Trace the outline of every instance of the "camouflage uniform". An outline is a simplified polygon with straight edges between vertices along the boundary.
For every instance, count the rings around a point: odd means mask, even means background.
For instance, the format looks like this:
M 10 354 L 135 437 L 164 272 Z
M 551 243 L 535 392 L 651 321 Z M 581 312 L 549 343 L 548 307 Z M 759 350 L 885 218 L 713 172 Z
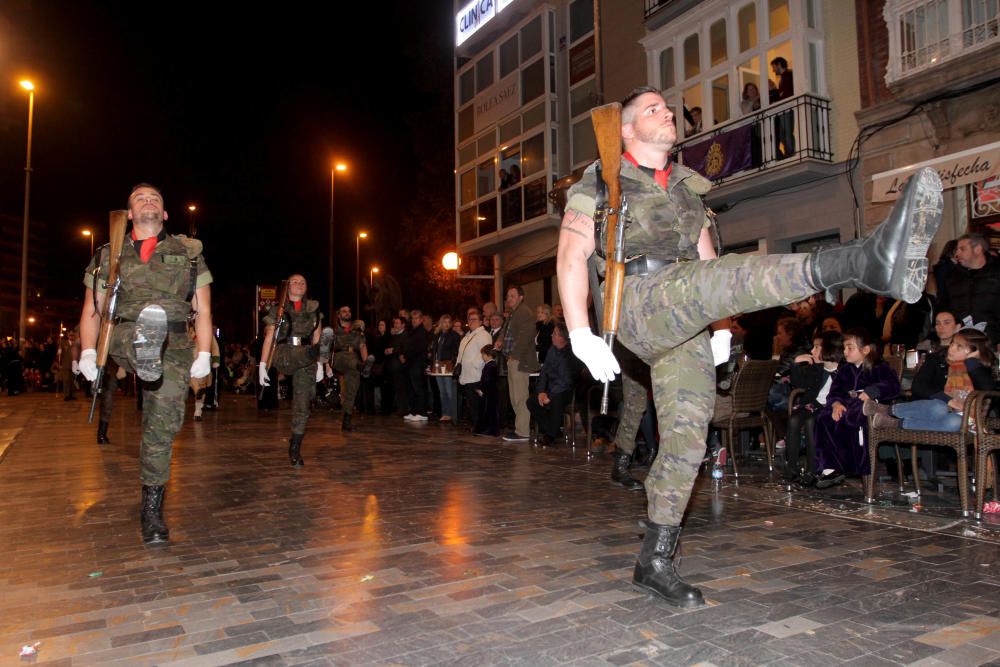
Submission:
M 314 331 L 319 327 L 322 317 L 318 301 L 306 299 L 300 312 L 296 312 L 291 301 L 285 309 L 284 313 L 287 324 L 283 324 L 280 331 L 273 332 L 278 342 L 271 364 L 281 373 L 292 376 L 292 385 L 293 389 L 291 426 L 293 435 L 304 435 L 309 416 L 311 403 L 315 397 L 316 387 L 316 366 L 319 356 L 318 347 L 312 344 Z M 265 325 L 273 326 L 277 320 L 278 305 L 274 305 L 264 319 Z M 301 345 L 290 345 L 289 337 L 300 337 Z
M 335 373 L 343 374 L 344 380 L 342 387 L 343 391 L 343 409 L 345 415 L 349 415 L 353 412 L 356 396 L 360 385 L 361 375 L 359 364 L 359 355 L 360 347 L 365 344 L 365 339 L 362 333 L 349 328 L 345 330 L 339 323 L 335 330 L 333 345 L 332 367 Z
M 148 263 L 143 263 L 132 243 L 125 243 L 120 262 L 121 287 L 118 303 L 118 319 L 110 343 L 110 353 L 118 365 L 129 370 L 136 369 L 133 342 L 136 319 L 144 307 L 155 303 L 163 308 L 168 317 L 168 335 L 163 356 L 163 370 L 161 379 L 143 384 L 143 434 L 140 450 L 140 476 L 143 486 L 164 486 L 169 479 L 173 440 L 183 423 L 190 371 L 193 344 L 187 335 L 187 319 L 191 311 L 191 300 L 196 289 L 211 284 L 212 277 L 202 256 L 202 243 L 198 240 L 163 233 Z M 109 252 L 106 245 L 93 259 L 84 278 L 84 284 L 103 293 L 108 270 Z M 94 267 L 100 261 L 100 276 L 95 287 Z
M 651 176 L 625 160 L 621 169 L 622 191 L 629 203 L 628 226 L 625 233 L 627 257 L 642 255 L 670 263 L 643 276 L 626 276 L 618 340 L 650 366 L 660 437 L 659 452 L 645 481 L 649 519 L 660 525 L 679 526 L 703 457 L 706 435 L 715 400 L 715 374 L 706 326 L 712 322 L 740 312 L 748 312 L 800 300 L 814 292 L 805 254 L 750 257 L 733 255 L 699 262 L 697 246 L 702 230 L 710 224 L 701 197 L 711 186 L 707 180 L 680 165 L 673 165 L 665 192 Z M 593 164 L 570 190 L 567 207 L 593 218 L 595 211 L 596 176 Z

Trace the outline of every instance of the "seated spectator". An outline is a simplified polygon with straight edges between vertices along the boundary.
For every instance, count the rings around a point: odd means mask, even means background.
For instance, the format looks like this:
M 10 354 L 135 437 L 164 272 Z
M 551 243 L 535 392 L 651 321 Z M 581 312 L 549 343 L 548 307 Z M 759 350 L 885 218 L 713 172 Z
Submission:
M 551 446 L 561 435 L 562 416 L 566 405 L 572 400 L 574 385 L 568 334 L 564 323 L 556 323 L 552 333 L 552 347 L 549 351 L 546 363 L 543 365 L 533 393 L 527 398 L 527 406 L 538 427 L 538 443 L 543 446 Z
M 866 405 L 866 412 L 876 415 L 875 423 L 891 427 L 901 425 L 902 429 L 954 432 L 960 431 L 965 398 L 974 390 L 993 390 L 992 366 L 995 362 L 995 357 L 988 337 L 976 329 L 966 328 L 953 335 L 948 347 L 928 356 L 914 380 L 912 393 L 918 400 L 887 406 Z M 885 419 L 886 414 L 891 414 L 893 418 Z
M 825 333 L 830 331 L 834 331 L 839 333 L 843 333 L 843 326 L 838 316 L 832 314 L 825 317 L 820 324 L 820 328 L 819 333 Z
M 961 327 L 954 314 L 947 310 L 941 310 L 935 315 L 934 322 L 934 333 L 927 338 L 917 343 L 916 349 L 936 352 L 942 349 L 947 349 L 951 342 L 953 336 L 958 332 Z
M 796 358 L 809 353 L 809 349 L 801 323 L 795 317 L 783 317 L 776 323 L 776 334 L 774 338 L 774 347 L 779 364 L 776 372 L 777 378 L 769 393 L 768 402 L 768 408 L 776 413 L 780 420 L 782 414 L 787 414 L 788 406 L 788 399 L 791 388 L 789 376 Z
M 836 372 L 843 359 L 844 340 L 840 332 L 831 331 L 823 333 L 816 337 L 810 354 L 798 356 L 790 375 L 792 388 L 804 390 L 797 400 L 788 419 L 785 456 L 786 466 L 784 477 L 786 481 L 808 486 L 816 482 L 816 459 L 814 434 L 815 416 L 825 404 Z M 800 444 L 804 436 L 806 444 L 806 465 L 804 471 L 799 467 Z
M 895 399 L 900 394 L 900 384 L 896 372 L 881 360 L 879 343 L 864 329 L 850 329 L 844 336 L 844 362 L 837 371 L 829 392 L 826 406 L 821 409 L 815 419 L 816 469 L 821 472 L 815 487 L 822 489 L 841 484 L 847 475 L 863 475 L 869 472 L 867 433 L 864 406 L 867 399 L 884 402 Z

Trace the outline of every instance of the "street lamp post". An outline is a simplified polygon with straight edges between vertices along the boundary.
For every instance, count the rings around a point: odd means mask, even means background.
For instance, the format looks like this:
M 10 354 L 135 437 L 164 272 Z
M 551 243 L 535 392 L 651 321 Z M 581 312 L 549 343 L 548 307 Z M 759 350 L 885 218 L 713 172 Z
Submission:
M 334 230 L 335 224 L 334 209 L 335 177 L 337 171 L 344 172 L 348 169 L 344 163 L 337 163 L 331 170 L 330 209 L 329 232 L 329 253 L 328 276 L 328 309 L 329 317 L 333 318 L 334 308 Z
M 374 288 L 374 284 L 373 280 L 374 274 L 379 273 L 379 267 L 377 266 L 372 266 L 370 270 L 370 288 Z
M 83 237 L 88 237 L 90 241 L 90 256 L 93 257 L 94 253 L 94 235 L 92 231 L 88 229 L 84 229 L 81 233 Z
M 23 79 L 20 83 L 21 87 L 29 93 L 29 103 L 25 176 L 24 214 L 23 224 L 21 282 L 19 324 L 19 347 L 23 350 L 26 336 L 27 310 L 28 262 L 29 228 L 30 181 L 31 169 L 31 158 L 33 123 L 34 87 L 33 82 Z
M 367 232 L 362 231 L 356 235 L 356 257 L 355 272 L 356 294 L 356 306 L 355 313 L 357 317 L 361 318 L 360 309 L 360 243 L 361 239 L 366 239 L 368 236 Z
M 196 237 L 197 231 L 196 223 L 195 219 L 196 213 L 198 209 L 197 205 L 192 204 L 187 206 L 187 209 L 189 213 L 189 233 L 192 238 Z

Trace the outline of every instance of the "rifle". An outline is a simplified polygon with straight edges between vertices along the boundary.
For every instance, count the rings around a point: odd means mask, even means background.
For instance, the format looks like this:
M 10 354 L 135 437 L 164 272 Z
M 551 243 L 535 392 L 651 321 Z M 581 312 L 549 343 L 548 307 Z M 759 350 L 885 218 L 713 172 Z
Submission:
M 273 328 L 272 337 L 268 350 L 267 359 L 265 366 L 266 371 L 270 370 L 273 360 L 274 355 L 281 326 L 285 323 L 285 309 L 287 301 L 288 289 L 288 281 L 286 280 L 281 283 L 279 293 L 277 317 Z M 266 388 L 262 385 L 260 397 L 262 399 Z
M 123 210 L 110 211 L 109 222 L 109 268 L 107 281 L 103 285 L 106 295 L 101 314 L 101 321 L 96 351 L 97 376 L 92 384 L 92 401 L 88 416 L 88 423 L 92 423 L 95 411 L 102 389 L 104 372 L 109 352 L 111 337 L 115 324 L 121 281 L 119 273 L 121 255 L 124 245 L 127 222 L 127 211 Z M 100 264 L 98 260 L 95 270 L 94 292 L 97 294 Z
M 622 195 L 619 178 L 621 166 L 621 106 L 618 102 L 591 109 L 591 118 L 595 133 L 601 165 L 601 177 L 607 188 L 607 205 L 595 214 L 595 218 L 599 218 L 606 231 L 605 259 L 606 263 L 603 302 L 602 335 L 609 348 L 613 348 L 621 312 L 624 278 L 624 225 L 620 218 L 628 207 Z M 607 414 L 609 398 L 609 382 L 605 381 L 600 410 L 602 414 Z

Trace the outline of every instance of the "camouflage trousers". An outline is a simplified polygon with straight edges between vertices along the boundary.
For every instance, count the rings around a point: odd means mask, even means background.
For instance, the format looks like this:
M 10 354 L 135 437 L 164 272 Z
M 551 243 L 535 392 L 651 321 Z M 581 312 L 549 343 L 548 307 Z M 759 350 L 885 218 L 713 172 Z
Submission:
M 291 430 L 293 435 L 303 435 L 308 421 L 312 402 L 316 394 L 316 366 L 318 359 L 318 346 L 293 346 L 285 344 L 278 344 L 275 349 L 274 365 L 281 373 L 292 376 L 292 409 Z
M 331 366 L 335 372 L 343 375 L 342 392 L 343 390 L 342 402 L 344 414 L 352 414 L 360 385 L 361 377 L 357 353 L 349 351 L 334 353 Z
M 648 366 L 625 347 L 617 345 L 615 352 L 622 370 L 622 400 L 618 409 L 619 421 L 614 442 L 617 449 L 631 455 L 634 451 L 637 432 L 647 406 L 647 389 L 650 380 Z
M 143 434 L 140 446 L 140 480 L 143 485 L 162 486 L 169 480 L 173 440 L 183 425 L 192 356 L 191 344 L 186 335 L 171 333 L 163 353 L 163 373 L 159 381 L 143 383 Z M 135 323 L 122 322 L 115 327 L 111 345 L 112 355 L 116 364 L 132 372 L 136 368 L 134 348 L 131 343 L 134 336 Z M 179 337 L 184 340 L 177 346 L 171 346 L 170 341 Z M 104 414 L 104 407 L 102 403 L 102 419 Z
M 673 264 L 644 276 L 626 278 L 618 340 L 650 366 L 660 439 L 659 451 L 645 482 L 649 518 L 658 524 L 674 526 L 680 525 L 704 455 L 708 424 L 712 416 L 715 400 L 715 374 L 707 327 L 712 322 L 738 313 L 751 312 L 800 300 L 815 292 L 807 263 L 808 254 L 752 256 L 729 255 L 713 260 Z

